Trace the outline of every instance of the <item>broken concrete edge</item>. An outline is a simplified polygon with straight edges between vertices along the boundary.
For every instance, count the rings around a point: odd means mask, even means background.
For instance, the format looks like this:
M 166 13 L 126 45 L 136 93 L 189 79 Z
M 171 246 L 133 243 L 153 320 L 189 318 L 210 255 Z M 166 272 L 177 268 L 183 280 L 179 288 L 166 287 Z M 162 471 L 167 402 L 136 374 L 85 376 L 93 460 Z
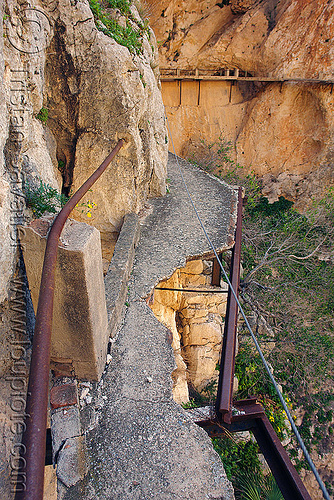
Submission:
M 219 184 L 226 186 L 232 191 L 233 195 L 231 199 L 230 216 L 228 235 L 227 241 L 227 245 L 220 247 L 214 248 L 217 254 L 224 252 L 230 249 L 235 245 L 234 236 L 236 228 L 237 217 L 238 201 L 238 193 L 240 186 L 242 190 L 242 198 L 246 197 L 245 196 L 245 191 L 244 187 L 237 185 L 231 185 L 226 182 L 218 177 L 208 172 L 197 165 L 197 168 L 206 176 L 212 179 Z M 202 259 L 211 259 L 215 257 L 215 255 L 212 249 L 208 250 L 208 251 L 201 254 L 189 256 L 185 259 L 187 263 L 189 260 Z M 178 164 L 180 159 L 184 163 L 185 159 L 173 153 L 168 153 L 175 157 Z M 166 278 L 163 279 L 168 279 L 170 276 Z
M 135 253 L 135 248 L 139 240 L 140 232 L 139 217 L 134 213 L 130 213 L 124 217 L 124 221 L 121 229 L 107 273 L 104 280 L 106 293 L 106 300 L 108 315 L 108 329 L 110 338 L 114 338 L 121 321 L 123 308 L 125 304 L 127 295 L 127 287 L 134 261 Z
M 169 280 L 176 270 L 185 267 L 188 262 L 195 260 L 211 260 L 215 258 L 215 255 L 212 249 L 205 252 L 196 254 L 188 255 L 184 258 L 179 266 L 174 268 L 170 274 L 158 277 L 151 288 L 142 298 L 149 307 L 155 289 L 158 284 L 164 281 Z M 215 248 L 217 255 L 227 252 L 233 248 L 235 243 L 235 235 L 237 219 L 238 199 L 238 186 L 230 186 L 233 188 L 234 196 L 232 197 L 228 233 L 227 244 Z M 205 172 L 204 173 L 219 182 L 226 185 L 225 182 Z
M 205 253 L 187 256 L 179 266 L 174 268 L 172 272 L 168 275 L 165 275 L 158 278 L 155 283 L 147 293 L 141 299 L 145 301 L 149 307 L 153 295 L 156 288 L 161 282 L 168 281 L 178 269 L 184 268 L 187 264 L 189 262 L 196 260 L 209 261 L 215 258 L 214 252 L 203 252 Z M 225 246 L 219 247 L 215 249 L 218 255 L 228 252 L 233 248 L 235 242 L 232 238 L 230 244 Z M 233 228 L 235 225 L 231 218 L 231 227 Z M 181 291 L 187 292 L 186 287 Z M 206 288 L 210 288 L 210 286 L 206 284 Z M 211 288 L 214 290 L 214 286 Z M 191 291 L 187 293 L 192 293 Z M 200 288 L 197 289 L 200 291 Z

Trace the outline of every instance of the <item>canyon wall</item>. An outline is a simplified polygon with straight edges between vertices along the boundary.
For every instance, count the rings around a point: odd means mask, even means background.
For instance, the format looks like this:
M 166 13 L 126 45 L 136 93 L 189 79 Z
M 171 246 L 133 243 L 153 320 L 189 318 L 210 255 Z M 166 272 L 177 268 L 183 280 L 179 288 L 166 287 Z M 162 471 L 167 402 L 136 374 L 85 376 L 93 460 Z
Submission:
M 231 156 L 243 166 L 246 174 L 252 170 L 263 180 L 264 192 L 272 202 L 282 195 L 295 202 L 301 208 L 311 201 L 311 197 L 321 197 L 333 183 L 333 111 L 334 51 L 331 42 L 334 31 L 334 7 L 333 2 L 308 0 L 236 0 L 217 2 L 212 0 L 194 1 L 149 1 L 151 8 L 151 23 L 158 39 L 162 77 L 173 69 L 181 71 L 181 76 L 173 81 L 163 81 L 163 95 L 176 152 L 186 158 L 201 157 L 202 143 L 211 144 L 221 136 L 232 144 Z M 255 81 L 232 80 L 210 81 L 204 75 L 219 75 L 226 68 L 259 79 Z M 182 74 L 197 69 L 203 80 L 182 80 Z M 263 82 L 260 78 L 270 78 L 275 81 Z
M 24 199 L 24 187 L 27 183 L 34 188 L 39 186 L 41 180 L 68 195 L 79 187 L 100 164 L 122 137 L 127 142 L 116 159 L 86 197 L 83 202 L 92 201 L 94 208 L 87 219 L 87 210 L 74 210 L 73 216 L 91 223 L 101 231 L 104 239 L 108 241 L 118 232 L 125 214 L 139 211 L 148 197 L 164 195 L 167 157 L 167 136 L 156 61 L 157 55 L 155 36 L 149 28 L 142 32 L 141 47 L 133 51 L 105 34 L 105 27 L 94 17 L 87 0 L 77 1 L 37 1 L 30 4 L 8 0 L 2 7 L 2 27 L 0 64 L 2 100 L 0 106 L 1 175 L 0 194 L 0 234 L 3 245 L 0 260 L 0 303 L 6 298 L 16 250 L 16 224 L 25 221 L 27 214 Z M 134 30 L 142 24 L 136 7 L 131 6 L 131 23 Z M 108 15 L 114 15 L 109 8 Z
M 35 0 L 28 2 L 6 0 L 0 3 L 1 21 L 0 42 L 0 240 L 0 424 L 2 431 L 0 467 L 0 498 L 13 498 L 19 449 L 14 444 L 19 442 L 24 418 L 24 395 L 29 370 L 30 340 L 33 330 L 33 317 L 24 270 L 18 263 L 19 257 L 17 226 L 26 222 L 32 217 L 32 211 L 25 206 L 27 185 L 33 190 L 43 187 L 41 182 L 67 195 L 76 190 L 93 172 L 122 138 L 127 142 L 103 176 L 82 201 L 86 204 L 72 211 L 71 217 L 90 223 L 100 230 L 109 259 L 125 214 L 139 211 L 149 197 L 166 194 L 167 134 L 157 66 L 157 48 L 154 35 L 147 25 L 142 29 L 135 50 L 116 42 L 105 34 L 105 29 L 91 11 L 88 0 Z M 131 5 L 130 10 L 132 34 L 143 23 L 136 8 Z M 106 15 L 120 15 L 110 9 Z M 124 26 L 124 17 L 120 16 L 120 23 Z M 47 491 L 44 498 L 52 498 Z M 20 382 L 15 382 L 18 373 Z

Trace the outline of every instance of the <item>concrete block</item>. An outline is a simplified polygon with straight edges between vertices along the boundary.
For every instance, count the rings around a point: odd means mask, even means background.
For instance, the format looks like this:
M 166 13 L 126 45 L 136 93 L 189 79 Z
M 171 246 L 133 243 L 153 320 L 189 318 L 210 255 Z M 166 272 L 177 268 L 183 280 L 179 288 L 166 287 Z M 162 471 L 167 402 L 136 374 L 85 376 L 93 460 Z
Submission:
M 59 453 L 57 464 L 57 478 L 68 488 L 74 485 L 84 478 L 87 472 L 87 468 L 85 446 L 85 436 L 78 436 L 67 439 Z
M 61 235 L 58 253 L 55 277 L 55 289 L 52 334 L 51 361 L 58 366 L 71 366 L 71 374 L 80 379 L 99 380 L 105 365 L 109 335 L 107 329 L 107 315 L 103 277 L 100 235 L 97 229 L 84 223 L 68 219 Z M 33 221 L 28 226 L 18 228 L 35 312 L 37 308 L 40 282 L 46 244 L 47 234 L 53 218 L 49 217 Z
M 64 442 L 69 439 L 80 435 L 80 416 L 78 407 L 74 406 L 70 406 L 70 407 L 58 409 L 52 412 L 51 421 L 52 447 L 53 448 L 54 460 L 57 459 L 57 456 L 62 447 Z

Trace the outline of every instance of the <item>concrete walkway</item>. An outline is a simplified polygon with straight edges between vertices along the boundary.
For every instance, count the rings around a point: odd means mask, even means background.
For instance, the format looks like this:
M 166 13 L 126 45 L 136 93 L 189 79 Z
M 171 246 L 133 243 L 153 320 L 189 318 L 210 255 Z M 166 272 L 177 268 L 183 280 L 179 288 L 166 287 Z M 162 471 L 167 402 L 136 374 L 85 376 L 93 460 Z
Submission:
M 158 500 L 175 500 L 234 499 L 233 490 L 225 475 L 220 459 L 211 446 L 211 441 L 203 430 L 193 424 L 183 409 L 172 400 L 172 383 L 171 374 L 175 366 L 169 331 L 159 323 L 144 300 L 160 280 L 171 275 L 175 269 L 184 265 L 187 258 L 212 254 L 191 207 L 181 180 L 174 156 L 170 155 L 169 162 L 170 193 L 163 198 L 150 200 L 141 218 L 141 235 L 136 251 L 135 263 L 130 281 L 125 316 L 112 352 L 112 359 L 94 392 L 92 401 L 82 409 L 82 425 L 86 430 L 86 439 L 88 459 L 88 472 L 83 481 L 63 491 L 61 498 L 67 499 Z M 237 191 L 181 160 L 182 170 L 199 213 L 216 248 L 222 250 L 232 246 L 236 214 Z

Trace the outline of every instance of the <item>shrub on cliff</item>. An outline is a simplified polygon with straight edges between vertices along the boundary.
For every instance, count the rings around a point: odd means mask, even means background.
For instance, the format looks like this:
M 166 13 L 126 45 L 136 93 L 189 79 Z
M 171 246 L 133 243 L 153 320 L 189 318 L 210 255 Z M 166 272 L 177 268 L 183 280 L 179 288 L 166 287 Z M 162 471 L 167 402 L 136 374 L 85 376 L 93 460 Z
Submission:
M 145 34 L 150 38 L 150 34 L 148 24 L 148 20 L 140 21 L 132 14 L 130 8 L 131 2 L 128 0 L 110 0 L 106 1 L 100 0 L 89 0 L 90 7 L 94 16 L 96 27 L 106 35 L 111 37 L 118 43 L 128 48 L 131 53 L 137 54 L 141 54 L 143 50 L 143 46 L 142 39 Z M 117 16 L 113 16 L 111 9 L 115 9 L 119 11 L 123 18 L 124 23 L 121 23 Z

